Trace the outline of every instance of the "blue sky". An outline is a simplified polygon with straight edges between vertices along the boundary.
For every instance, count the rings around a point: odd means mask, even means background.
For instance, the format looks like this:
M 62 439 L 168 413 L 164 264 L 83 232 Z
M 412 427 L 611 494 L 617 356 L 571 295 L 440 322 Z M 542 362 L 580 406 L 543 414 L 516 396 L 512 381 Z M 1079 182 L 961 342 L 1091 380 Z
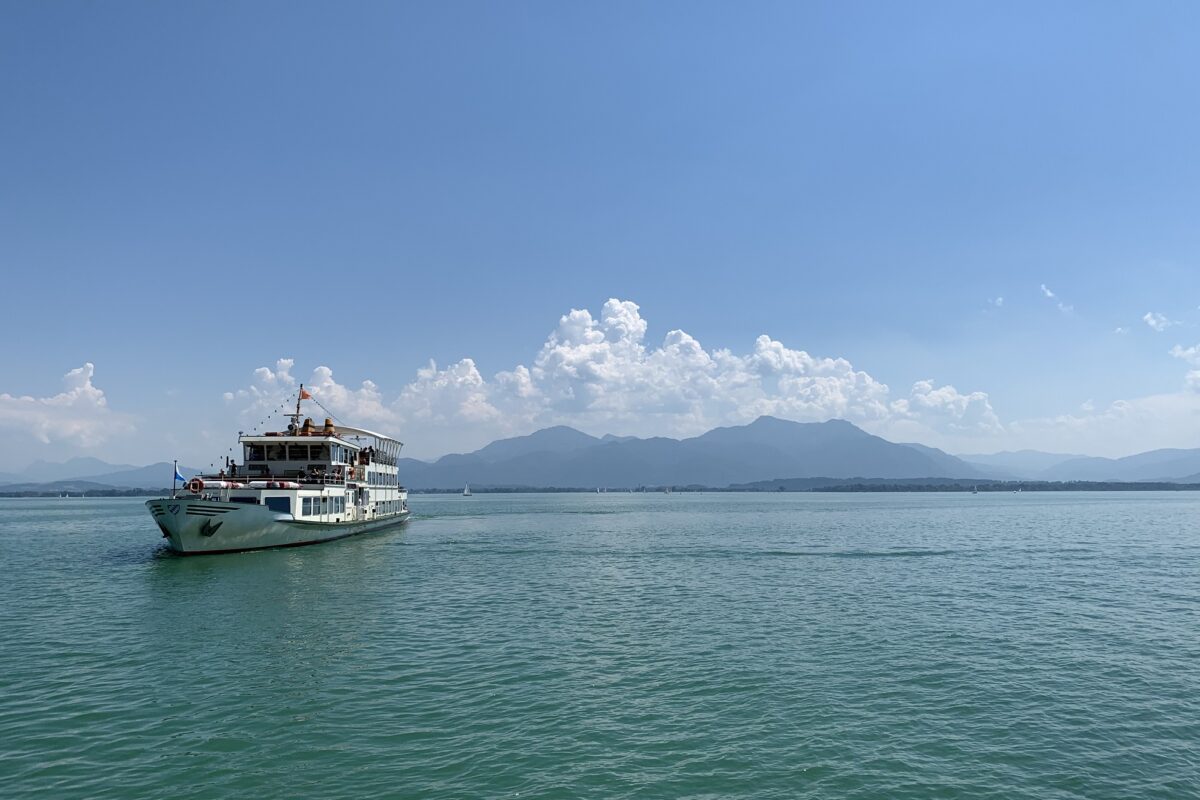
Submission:
M 328 367 L 325 397 L 339 414 L 394 431 L 422 457 L 563 421 L 594 432 L 682 435 L 765 411 L 802 420 L 845 416 L 879 433 L 972 453 L 1020 446 L 1114 455 L 1163 446 L 1200 447 L 1200 403 L 1192 387 L 1200 332 L 1200 170 L 1196 7 L 1187 4 L 691 3 L 7 4 L 0 27 L 0 259 L 6 288 L 0 296 L 0 425 L 7 432 L 0 450 L 12 463 L 86 453 L 123 461 L 204 460 L 288 384 Z M 671 331 L 684 330 L 710 360 L 702 363 L 661 347 Z M 757 336 L 815 360 L 770 360 Z M 572 309 L 591 311 L 592 328 L 559 325 Z

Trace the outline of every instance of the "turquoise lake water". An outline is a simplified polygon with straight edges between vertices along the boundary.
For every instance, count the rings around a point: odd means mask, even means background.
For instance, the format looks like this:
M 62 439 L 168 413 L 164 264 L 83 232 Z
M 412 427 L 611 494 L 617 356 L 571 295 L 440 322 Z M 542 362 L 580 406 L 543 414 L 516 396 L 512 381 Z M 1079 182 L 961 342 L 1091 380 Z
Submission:
M 964 494 L 804 494 L 412 496 L 415 519 L 398 531 L 306 548 L 190 559 L 168 555 L 141 500 L 0 500 L 0 796 L 7 798 L 445 797 L 604 798 L 1200 798 L 1200 495 L 1190 493 Z

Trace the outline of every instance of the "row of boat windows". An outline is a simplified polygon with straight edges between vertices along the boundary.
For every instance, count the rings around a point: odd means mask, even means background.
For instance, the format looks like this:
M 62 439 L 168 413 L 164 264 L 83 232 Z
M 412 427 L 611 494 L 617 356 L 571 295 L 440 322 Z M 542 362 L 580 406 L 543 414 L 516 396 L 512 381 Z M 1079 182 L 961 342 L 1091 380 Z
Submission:
M 346 500 L 345 496 L 330 496 L 326 497 L 302 497 L 301 516 L 307 516 L 330 514 L 341 514 L 345 512 Z
M 300 516 L 316 516 L 338 514 L 345 514 L 348 499 L 344 496 L 329 496 L 325 497 L 301 497 Z M 264 504 L 274 512 L 291 513 L 291 497 L 270 497 L 264 499 Z M 405 506 L 402 500 L 378 501 L 374 506 L 378 514 L 399 513 Z M 257 504 L 257 498 L 249 497 L 230 497 L 231 502 Z
M 375 485 L 398 486 L 398 475 L 391 473 L 385 473 L 370 471 L 368 473 L 368 483 Z
M 316 461 L 338 463 L 352 463 L 355 452 L 339 444 L 299 444 L 274 443 L 265 445 L 257 444 L 245 444 L 245 461 Z

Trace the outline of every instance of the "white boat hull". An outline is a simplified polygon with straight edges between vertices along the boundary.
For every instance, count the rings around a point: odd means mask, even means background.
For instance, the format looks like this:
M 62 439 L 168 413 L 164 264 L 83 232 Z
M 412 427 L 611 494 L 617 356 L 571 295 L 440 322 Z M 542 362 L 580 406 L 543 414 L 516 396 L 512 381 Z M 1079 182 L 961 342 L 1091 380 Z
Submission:
M 359 534 L 380 531 L 406 522 L 410 515 L 409 511 L 369 519 L 328 522 L 298 520 L 290 514 L 277 512 L 262 505 L 209 500 L 188 497 L 150 500 L 146 504 L 172 550 L 184 554 L 213 554 L 313 544 L 335 540 Z

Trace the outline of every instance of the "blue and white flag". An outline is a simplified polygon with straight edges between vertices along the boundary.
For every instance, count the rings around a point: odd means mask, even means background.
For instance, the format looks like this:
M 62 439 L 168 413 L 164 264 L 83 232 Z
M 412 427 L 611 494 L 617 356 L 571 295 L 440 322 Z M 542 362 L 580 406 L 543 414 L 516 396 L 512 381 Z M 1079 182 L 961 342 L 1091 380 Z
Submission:
M 187 479 L 181 474 L 177 467 L 175 469 L 174 481 L 175 480 L 186 483 Z

